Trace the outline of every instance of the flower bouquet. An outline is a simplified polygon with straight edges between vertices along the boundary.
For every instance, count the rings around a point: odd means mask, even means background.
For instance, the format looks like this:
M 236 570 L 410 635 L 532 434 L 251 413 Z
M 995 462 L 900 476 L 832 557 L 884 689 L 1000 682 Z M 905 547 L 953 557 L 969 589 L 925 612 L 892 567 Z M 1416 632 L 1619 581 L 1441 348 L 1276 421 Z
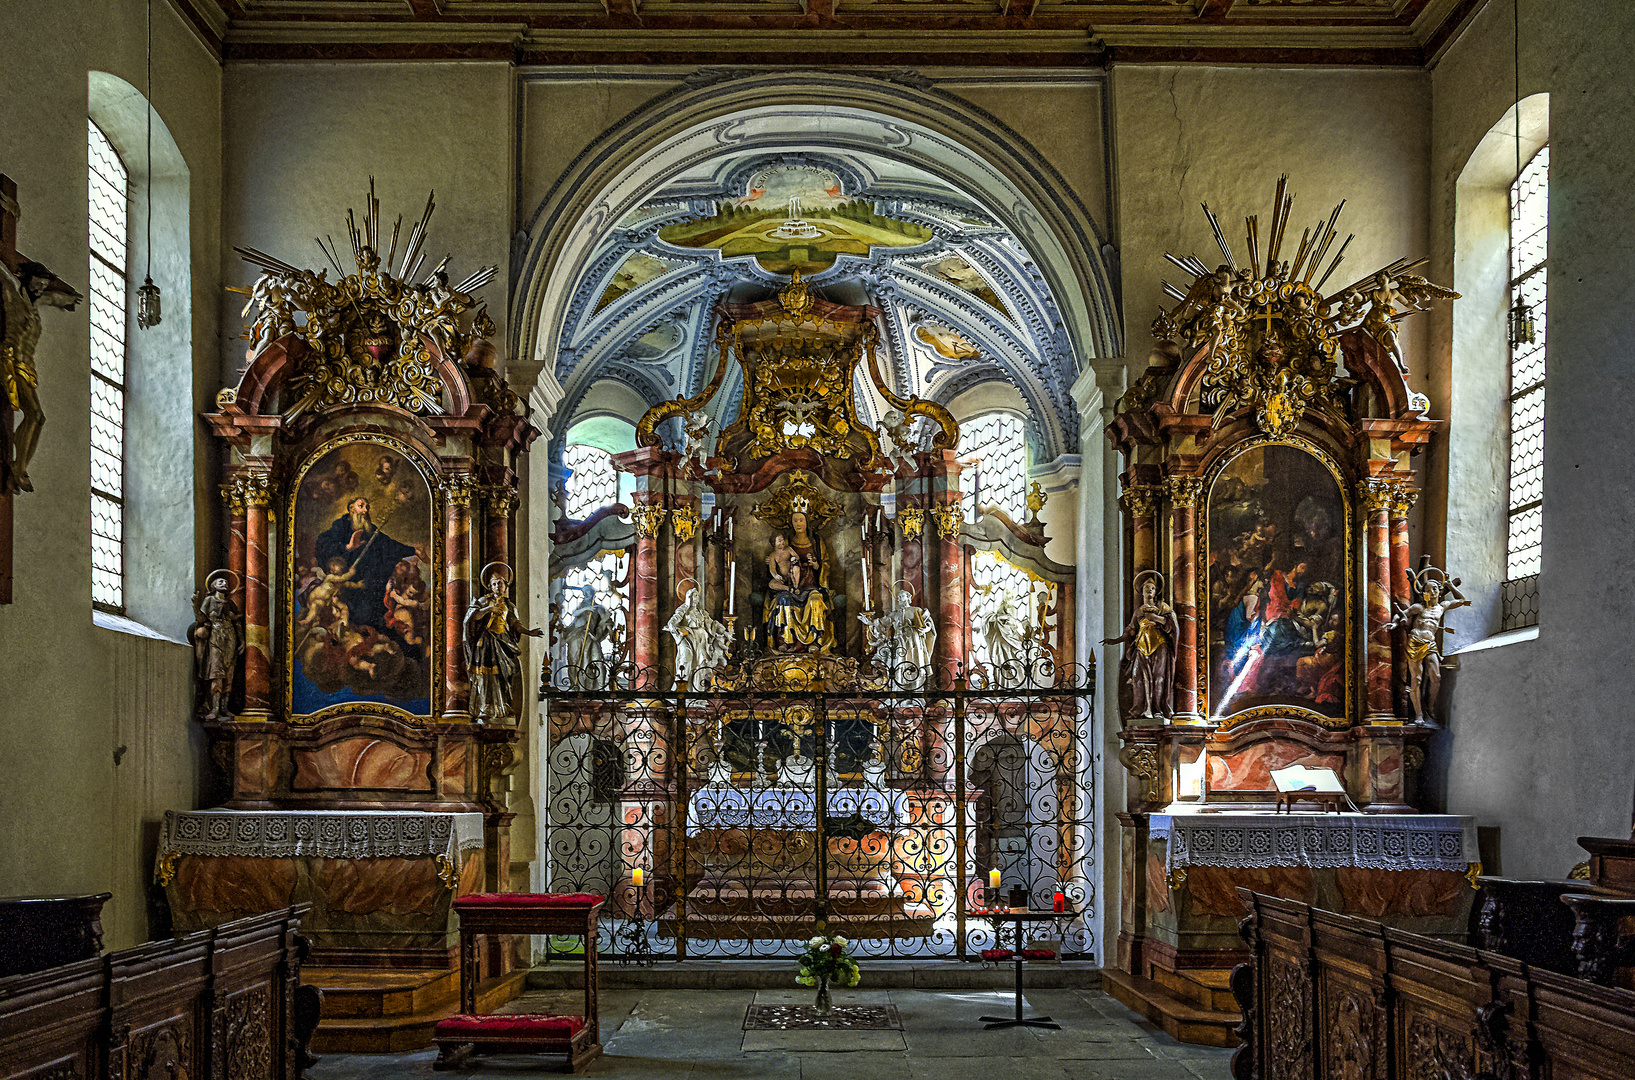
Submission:
M 862 978 L 859 966 L 851 954 L 848 940 L 842 936 L 815 935 L 808 940 L 797 958 L 799 970 L 796 981 L 800 985 L 818 987 L 816 1004 L 820 1012 L 826 1013 L 830 1006 L 829 986 L 832 981 L 841 986 L 856 987 Z

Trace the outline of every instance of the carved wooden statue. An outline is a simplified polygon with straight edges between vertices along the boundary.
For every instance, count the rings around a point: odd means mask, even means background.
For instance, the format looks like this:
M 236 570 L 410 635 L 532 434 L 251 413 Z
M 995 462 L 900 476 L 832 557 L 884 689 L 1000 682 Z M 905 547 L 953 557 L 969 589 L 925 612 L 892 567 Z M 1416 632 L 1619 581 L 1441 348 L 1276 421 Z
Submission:
M 1436 715 L 1440 695 L 1441 663 L 1443 653 L 1442 634 L 1455 632 L 1443 624 L 1448 611 L 1471 604 L 1458 590 L 1460 578 L 1448 579 L 1444 571 L 1429 564 L 1429 556 L 1421 556 L 1419 571 L 1406 569 L 1411 592 L 1420 599 L 1406 607 L 1393 601 L 1397 613 L 1387 629 L 1407 628 L 1406 645 L 1408 688 L 1416 722 L 1423 723 Z
M 11 438 L 12 452 L 5 462 L 7 490 L 14 492 L 33 491 L 27 471 L 45 421 L 37 392 L 38 381 L 34 359 L 42 328 L 39 307 L 46 306 L 72 311 L 84 297 L 41 264 L 27 260 L 19 265 L 15 277 L 0 263 L 0 375 L 9 404 L 21 414 L 15 432 L 4 433 Z
M 472 716 L 481 722 L 514 716 L 514 689 L 520 665 L 520 639 L 522 635 L 541 636 L 543 630 L 524 627 L 508 595 L 514 572 L 504 563 L 491 563 L 483 569 L 484 592 L 472 600 L 463 622 L 464 648 L 470 682 L 470 708 Z
M 1137 575 L 1136 581 L 1141 600 L 1121 636 L 1104 640 L 1103 644 L 1122 643 L 1126 645 L 1120 667 L 1120 680 L 1130 693 L 1130 708 L 1126 718 L 1151 719 L 1172 716 L 1173 710 L 1174 674 L 1174 646 L 1179 634 L 1179 624 L 1173 608 L 1159 597 L 1163 577 L 1158 572 L 1149 570 Z
M 229 701 L 244 646 L 243 615 L 229 594 L 235 577 L 231 570 L 219 569 L 208 575 L 204 594 L 195 596 L 196 621 L 188 632 L 194 648 L 200 717 L 208 721 L 230 717 Z

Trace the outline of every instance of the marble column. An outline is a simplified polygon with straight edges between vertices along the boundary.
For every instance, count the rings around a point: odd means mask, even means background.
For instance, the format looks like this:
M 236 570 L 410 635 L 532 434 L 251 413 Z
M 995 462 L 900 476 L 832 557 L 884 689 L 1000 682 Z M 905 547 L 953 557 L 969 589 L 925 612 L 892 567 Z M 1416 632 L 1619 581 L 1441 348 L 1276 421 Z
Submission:
M 240 478 L 245 508 L 244 525 L 244 582 L 245 646 L 244 679 L 245 691 L 243 716 L 254 719 L 270 719 L 272 699 L 272 663 L 270 572 L 270 507 L 272 499 L 272 481 L 269 473 L 259 470 L 243 473 Z
M 446 503 L 445 527 L 444 696 L 443 718 L 451 722 L 469 721 L 468 697 L 469 689 L 463 646 L 463 621 L 470 599 L 471 577 L 470 512 L 474 487 L 470 473 L 455 473 L 444 480 L 443 487 Z
M 660 656 L 659 613 L 658 536 L 667 512 L 662 506 L 649 502 L 635 505 L 631 511 L 636 533 L 636 544 L 632 581 L 632 661 L 635 666 L 635 677 L 639 685 L 656 689 Z M 636 492 L 636 500 L 662 498 L 656 493 Z
M 1175 686 L 1173 707 L 1175 722 L 1200 722 L 1203 718 L 1199 710 L 1197 576 L 1197 505 L 1203 482 L 1194 476 L 1170 476 L 1166 484 L 1171 506 L 1171 580 L 1172 600 L 1179 631 L 1175 647 Z
M 1390 482 L 1377 479 L 1365 479 L 1357 485 L 1357 500 L 1365 517 L 1364 544 L 1366 643 L 1364 670 L 1364 724 L 1397 723 L 1392 698 L 1392 655 L 1391 632 L 1386 628 L 1391 619 L 1390 596 L 1392 563 L 1390 514 L 1397 487 Z
M 513 563 L 510 540 L 512 516 L 518 503 L 518 495 L 514 488 L 504 484 L 488 486 L 484 490 L 485 530 L 484 562 L 499 562 L 516 569 Z
M 236 478 L 231 482 L 221 485 L 220 492 L 228 513 L 228 529 L 226 555 L 226 568 L 234 573 L 231 597 L 240 613 L 245 611 L 246 554 L 246 537 L 247 533 L 245 491 L 241 481 Z
M 1408 573 L 1411 555 L 1410 551 L 1408 514 L 1418 495 L 1418 490 L 1405 486 L 1397 487 L 1392 499 L 1390 525 L 1391 558 L 1389 595 L 1404 608 L 1412 602 Z M 1399 718 L 1412 719 L 1412 706 L 1407 694 L 1408 674 L 1406 653 L 1403 644 L 1403 632 L 1393 634 L 1392 682 L 1397 691 L 1393 694 L 1394 709 Z
M 956 679 L 966 674 L 967 613 L 963 559 L 960 536 L 964 521 L 959 484 L 960 467 L 952 451 L 940 451 L 942 460 L 934 463 L 932 505 L 926 529 L 936 532 L 938 565 L 936 606 L 933 613 L 937 623 L 936 664 L 943 685 L 951 687 Z

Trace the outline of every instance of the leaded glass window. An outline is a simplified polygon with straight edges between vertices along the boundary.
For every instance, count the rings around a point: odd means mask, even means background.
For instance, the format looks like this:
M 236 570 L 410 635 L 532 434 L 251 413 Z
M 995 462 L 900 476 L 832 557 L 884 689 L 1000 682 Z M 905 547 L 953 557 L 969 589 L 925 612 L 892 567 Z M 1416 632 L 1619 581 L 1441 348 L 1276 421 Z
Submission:
M 1510 344 L 1510 455 L 1506 582 L 1503 591 L 1503 629 L 1513 629 L 1538 624 L 1537 580 L 1541 562 L 1547 332 L 1548 214 L 1549 147 L 1544 147 L 1528 162 L 1510 188 L 1510 306 L 1521 302 L 1530 306 L 1533 323 L 1533 341 Z
M 1027 467 L 1025 427 L 1023 420 L 1009 413 L 991 412 L 963 421 L 956 455 L 966 463 L 961 475 L 961 491 L 966 500 L 967 520 L 975 520 L 978 502 L 997 507 L 1019 523 L 1026 518 Z
M 124 442 L 127 324 L 127 231 L 129 174 L 115 149 L 94 122 L 88 122 L 89 167 L 88 172 L 91 411 L 90 449 L 93 605 L 108 611 L 124 611 Z
M 565 512 L 568 518 L 582 521 L 601 508 L 612 505 L 618 500 L 618 475 L 609 452 L 593 446 L 571 443 L 564 448 L 563 459 L 569 473 L 565 485 Z

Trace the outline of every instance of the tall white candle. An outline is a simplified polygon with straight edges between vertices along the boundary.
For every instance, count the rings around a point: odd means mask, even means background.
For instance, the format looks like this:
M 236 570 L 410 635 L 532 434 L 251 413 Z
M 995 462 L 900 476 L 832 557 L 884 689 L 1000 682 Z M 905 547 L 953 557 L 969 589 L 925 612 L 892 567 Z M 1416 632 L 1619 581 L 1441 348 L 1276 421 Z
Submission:
M 860 560 L 862 571 L 862 585 L 863 605 L 865 610 L 870 609 L 869 580 L 869 567 L 868 560 L 866 557 Z
M 729 544 L 733 541 L 733 518 L 728 515 L 726 523 L 726 533 Z
M 730 580 L 729 584 L 727 614 L 731 615 L 735 614 L 736 582 L 736 564 L 735 562 L 730 565 Z

